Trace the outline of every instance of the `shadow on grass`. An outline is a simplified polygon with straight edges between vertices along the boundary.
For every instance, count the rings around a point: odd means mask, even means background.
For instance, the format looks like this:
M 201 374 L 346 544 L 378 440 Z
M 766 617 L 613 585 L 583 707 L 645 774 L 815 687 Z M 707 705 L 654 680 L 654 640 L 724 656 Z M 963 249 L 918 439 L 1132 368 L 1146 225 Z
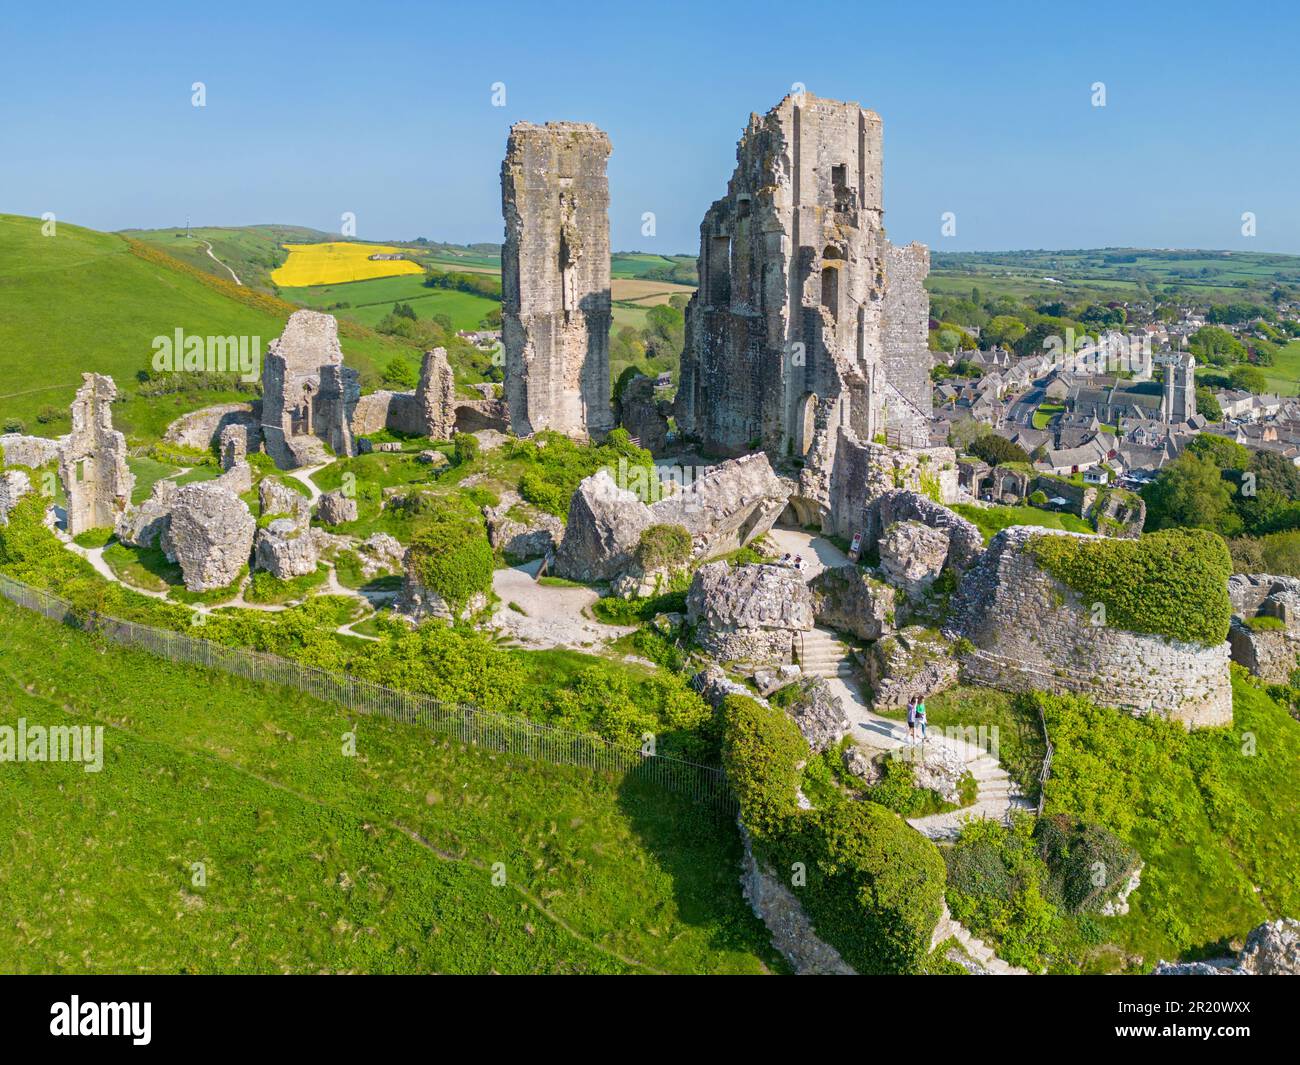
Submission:
M 670 790 L 650 778 L 649 769 L 635 769 L 626 774 L 618 790 L 618 801 L 632 828 L 671 880 L 680 921 L 709 931 L 708 944 L 712 950 L 751 953 L 771 972 L 789 972 L 789 967 L 771 945 L 770 933 L 744 900 L 740 884 L 742 848 L 734 814 L 726 804 L 704 802 Z

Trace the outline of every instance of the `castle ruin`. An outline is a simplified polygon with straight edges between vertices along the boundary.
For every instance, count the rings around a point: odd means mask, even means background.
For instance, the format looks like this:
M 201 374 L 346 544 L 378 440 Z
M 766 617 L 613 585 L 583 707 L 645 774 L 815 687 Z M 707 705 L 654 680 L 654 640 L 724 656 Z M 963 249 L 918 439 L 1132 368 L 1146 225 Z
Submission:
M 344 366 L 335 317 L 307 309 L 292 313 L 281 336 L 270 343 L 263 365 L 262 432 L 267 452 L 281 470 L 315 464 L 328 458 L 320 444 L 328 444 L 338 456 L 354 454 L 351 418 L 361 394 L 357 371 Z
M 118 391 L 111 377 L 94 373 L 83 373 L 83 386 L 78 390 L 71 408 L 71 433 L 61 441 L 59 452 L 59 475 L 67 498 L 66 527 L 68 534 L 74 537 L 89 529 L 113 527 L 119 516 L 130 504 L 135 479 L 126 465 L 126 438 L 112 426 L 111 407 Z
M 502 256 L 502 297 L 505 388 L 512 430 L 521 437 L 548 428 L 581 439 L 602 437 L 614 426 L 610 400 L 609 344 L 611 305 L 607 162 L 611 147 L 607 135 L 592 124 L 564 122 L 539 125 L 521 122 L 512 126 L 501 171 L 502 201 L 506 232 Z
M 927 344 L 928 300 L 922 284 L 929 268 L 929 250 L 919 243 L 899 248 L 887 242 L 882 223 L 882 126 L 880 116 L 857 105 L 804 94 L 790 95 L 763 117 L 754 114 L 737 147 L 737 165 L 725 195 L 710 207 L 701 226 L 700 287 L 689 303 L 675 412 L 679 431 L 696 437 L 708 454 L 734 455 L 760 446 L 776 460 L 802 459 L 799 496 L 804 509 L 824 518 L 830 506 L 831 476 L 841 432 L 856 442 L 880 441 L 907 447 L 927 447 L 932 403 Z

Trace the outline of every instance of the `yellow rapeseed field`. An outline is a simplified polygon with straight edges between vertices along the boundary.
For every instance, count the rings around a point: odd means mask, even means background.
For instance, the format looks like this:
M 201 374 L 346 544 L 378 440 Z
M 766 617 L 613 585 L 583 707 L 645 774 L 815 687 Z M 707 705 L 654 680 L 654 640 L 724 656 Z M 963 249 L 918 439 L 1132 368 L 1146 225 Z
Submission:
M 282 287 L 298 287 L 358 281 L 405 274 L 423 273 L 422 266 L 409 260 L 374 260 L 369 256 L 387 254 L 402 254 L 402 249 L 395 247 L 347 242 L 331 242 L 315 244 L 283 245 L 290 252 L 287 261 L 271 274 L 272 281 Z

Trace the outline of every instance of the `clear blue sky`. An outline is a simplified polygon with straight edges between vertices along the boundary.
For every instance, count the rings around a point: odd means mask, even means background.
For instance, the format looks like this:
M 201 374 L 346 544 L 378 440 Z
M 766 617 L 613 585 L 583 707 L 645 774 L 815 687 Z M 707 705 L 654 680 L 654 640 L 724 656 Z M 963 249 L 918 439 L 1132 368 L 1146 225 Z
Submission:
M 1293 56 L 1300 16 L 1292 3 L 824 3 L 697 0 L 549 2 L 180 4 L 6 4 L 0 28 L 0 212 L 42 214 L 100 228 L 283 222 L 337 230 L 342 212 L 355 212 L 361 237 L 500 241 L 499 165 L 511 121 L 592 120 L 610 132 L 613 247 L 695 253 L 702 212 L 723 192 L 748 114 L 772 107 L 797 81 L 817 95 L 860 101 L 885 119 L 885 222 L 894 241 L 921 240 L 940 250 L 1136 245 L 1300 252 L 1300 67 Z M 1257 214 L 1258 237 L 1241 237 L 1242 212 Z M 656 212 L 657 236 L 640 236 L 642 212 Z M 207 83 L 207 107 L 190 106 L 194 81 Z M 956 237 L 939 235 L 944 211 L 957 213 Z M 1106 84 L 1107 107 L 1091 107 L 1091 84 Z M 491 106 L 490 85 L 506 84 L 507 107 Z

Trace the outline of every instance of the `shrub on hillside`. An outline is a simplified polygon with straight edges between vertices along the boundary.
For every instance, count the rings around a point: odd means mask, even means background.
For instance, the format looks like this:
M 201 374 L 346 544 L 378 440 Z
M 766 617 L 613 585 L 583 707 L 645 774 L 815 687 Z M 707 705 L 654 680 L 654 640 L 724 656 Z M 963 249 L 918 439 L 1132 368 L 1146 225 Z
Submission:
M 943 907 L 944 865 L 936 847 L 892 812 L 874 803 L 840 800 L 815 810 L 800 810 L 796 801 L 802 765 L 809 757 L 809 747 L 792 720 L 781 710 L 735 694 L 723 700 L 723 764 L 739 803 L 742 822 L 751 835 L 756 854 L 774 869 L 784 872 L 799 862 L 808 879 L 797 893 L 819 936 L 836 948 L 848 964 L 862 973 L 912 972 L 923 962 Z
M 1225 641 L 1232 612 L 1225 585 L 1233 569 L 1226 545 L 1219 536 L 1202 530 L 1176 529 L 1144 535 L 1140 540 L 1100 539 L 1044 535 L 1033 538 L 1031 546 L 1037 564 L 1076 593 L 1084 604 L 1103 603 L 1108 627 L 1212 646 Z
M 495 558 L 481 521 L 453 512 L 437 516 L 434 522 L 415 537 L 408 550 L 408 567 L 421 584 L 437 593 L 447 604 L 454 616 L 458 617 L 478 592 L 486 595 L 491 589 Z
M 478 439 L 471 434 L 465 433 L 457 433 L 453 435 L 454 460 L 456 465 L 463 465 L 472 461 L 479 455 L 481 449 Z
M 1097 910 L 1123 887 L 1141 860 L 1138 852 L 1105 828 L 1064 814 L 1040 818 L 1033 831 L 1039 854 L 1049 871 L 1043 888 L 1045 897 L 1070 913 Z

